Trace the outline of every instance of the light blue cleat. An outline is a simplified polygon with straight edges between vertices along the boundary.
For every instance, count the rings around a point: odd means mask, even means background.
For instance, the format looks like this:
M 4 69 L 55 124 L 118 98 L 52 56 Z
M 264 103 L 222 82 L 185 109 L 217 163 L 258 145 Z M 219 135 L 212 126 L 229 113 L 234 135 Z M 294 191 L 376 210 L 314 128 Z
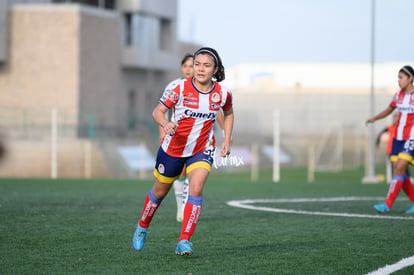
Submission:
M 413 203 L 405 213 L 408 214 L 414 214 L 414 205 Z
M 192 247 L 192 243 L 187 240 L 183 240 L 179 242 L 176 248 L 176 249 L 175 253 L 179 255 L 186 256 L 191 256 L 193 253 Z
M 142 250 L 144 246 L 147 233 L 147 228 L 143 228 L 138 225 L 140 224 L 138 224 L 132 240 L 133 248 L 138 251 L 140 251 Z
M 374 205 L 374 209 L 379 213 L 388 213 L 390 212 L 390 208 L 384 203 L 381 203 Z

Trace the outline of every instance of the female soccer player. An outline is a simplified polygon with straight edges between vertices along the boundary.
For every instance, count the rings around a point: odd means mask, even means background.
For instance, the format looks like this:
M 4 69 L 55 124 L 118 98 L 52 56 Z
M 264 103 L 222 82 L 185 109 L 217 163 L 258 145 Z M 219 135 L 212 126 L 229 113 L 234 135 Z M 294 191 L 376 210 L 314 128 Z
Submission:
M 400 112 L 392 145 L 391 161 L 393 162 L 393 174 L 386 201 L 378 204 L 374 205 L 374 209 L 380 213 L 388 213 L 392 207 L 393 204 L 401 189 L 401 187 L 413 203 L 405 214 L 414 214 L 414 188 L 411 182 L 410 177 L 406 175 L 406 171 L 408 164 L 414 163 L 413 159 L 414 155 L 414 85 L 413 87 L 414 69 L 410 66 L 405 66 L 399 70 L 398 79 L 399 86 L 401 89 L 396 92 L 389 106 L 384 110 L 375 116 L 367 120 L 366 123 L 372 123 L 387 116 L 392 113 L 396 108 Z
M 183 221 L 184 208 L 187 201 L 188 195 L 188 187 L 189 185 L 185 164 L 179 178 L 174 181 L 173 186 L 176 199 L 177 207 L 177 212 L 176 219 L 179 223 Z M 194 67 L 193 69 L 194 61 L 194 56 L 191 54 L 186 54 L 183 58 L 181 62 L 181 69 L 182 77 L 173 81 L 166 86 L 165 90 L 169 90 L 174 88 L 177 84 L 177 83 L 183 79 L 192 78 L 194 74 Z M 222 112 L 219 112 L 216 119 L 221 129 L 224 129 L 223 123 L 223 116 Z M 163 128 L 159 126 L 160 143 L 162 143 L 166 134 Z M 166 118 L 169 119 L 169 117 Z
M 203 188 L 212 166 L 215 148 L 215 140 L 213 130 L 213 125 L 221 108 L 224 113 L 224 130 L 225 136 L 221 148 L 221 157 L 229 155 L 234 117 L 232 106 L 232 96 L 230 91 L 218 83 L 225 79 L 224 65 L 215 49 L 204 47 L 194 53 L 194 77 L 179 81 L 175 87 L 165 91 L 153 113 L 153 117 L 157 124 L 163 127 L 166 135 L 158 152 L 154 172 L 155 184 L 146 197 L 143 209 L 132 240 L 134 250 L 141 251 L 144 246 L 148 227 L 157 209 L 171 188 L 171 184 L 180 174 L 185 164 L 189 181 L 189 193 L 188 200 L 185 206 L 181 233 L 175 252 L 179 255 L 193 255 L 192 244 L 189 240 L 193 234 L 201 211 L 203 198 Z M 172 109 L 173 114 L 170 122 L 164 117 L 168 109 Z

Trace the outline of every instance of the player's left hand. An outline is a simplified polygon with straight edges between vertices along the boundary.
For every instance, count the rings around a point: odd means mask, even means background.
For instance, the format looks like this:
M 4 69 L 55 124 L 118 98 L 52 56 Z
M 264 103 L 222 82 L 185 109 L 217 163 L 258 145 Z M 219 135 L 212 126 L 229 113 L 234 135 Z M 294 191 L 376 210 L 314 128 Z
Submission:
M 223 142 L 222 145 L 220 153 L 221 152 L 220 156 L 221 154 L 221 157 L 225 157 L 229 155 L 230 155 L 230 143 L 228 142 Z

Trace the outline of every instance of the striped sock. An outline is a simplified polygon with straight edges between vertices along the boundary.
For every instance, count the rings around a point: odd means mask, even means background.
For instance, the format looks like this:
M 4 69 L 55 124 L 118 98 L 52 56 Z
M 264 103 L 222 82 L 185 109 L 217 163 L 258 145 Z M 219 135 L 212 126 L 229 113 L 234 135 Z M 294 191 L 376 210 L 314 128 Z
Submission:
M 403 190 L 407 195 L 412 202 L 414 203 L 414 188 L 412 184 L 411 180 L 409 176 L 408 175 L 405 181 L 404 181 L 402 186 Z
M 387 198 L 385 202 L 390 209 L 392 209 L 391 208 L 401 189 L 403 185 L 404 181 L 406 181 L 406 176 L 393 176 L 392 179 L 387 196 Z
M 155 197 L 152 190 L 150 190 L 146 197 L 143 209 L 139 223 L 140 227 L 144 228 L 148 228 L 151 221 L 155 213 L 163 199 L 164 198 L 159 199 Z
M 189 195 L 188 200 L 185 206 L 184 213 L 181 235 L 180 236 L 179 241 L 184 240 L 190 240 L 191 237 L 194 232 L 202 207 L 202 197 L 193 196 Z

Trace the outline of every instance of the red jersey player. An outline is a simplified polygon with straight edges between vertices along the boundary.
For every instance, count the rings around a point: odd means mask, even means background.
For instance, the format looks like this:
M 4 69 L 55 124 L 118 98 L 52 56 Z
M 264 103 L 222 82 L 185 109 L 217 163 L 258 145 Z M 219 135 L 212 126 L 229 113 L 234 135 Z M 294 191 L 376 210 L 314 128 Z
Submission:
M 158 152 L 154 171 L 155 181 L 154 187 L 147 194 L 141 216 L 132 240 L 134 249 L 139 251 L 143 249 L 148 228 L 153 217 L 160 204 L 171 188 L 171 184 L 180 174 L 185 164 L 189 180 L 189 193 L 187 202 L 184 209 L 184 214 L 181 232 L 175 252 L 179 255 L 193 255 L 192 244 L 189 240 L 194 232 L 202 208 L 203 194 L 203 188 L 212 166 L 215 148 L 215 142 L 213 126 L 219 112 L 223 109 L 224 115 L 224 140 L 221 147 L 221 157 L 227 156 L 230 152 L 231 138 L 234 118 L 232 106 L 232 96 L 230 91 L 218 83 L 225 79 L 224 66 L 217 52 L 213 48 L 203 47 L 194 53 L 194 77 L 180 80 L 175 87 L 165 91 L 153 113 L 153 118 L 165 131 L 166 135 Z M 171 123 L 166 119 L 165 113 L 172 108 Z
M 414 188 L 411 182 L 410 177 L 406 175 L 406 171 L 408 164 L 414 163 L 413 159 L 414 155 L 414 85 L 413 87 L 414 69 L 410 66 L 405 66 L 399 70 L 398 78 L 398 82 L 401 89 L 396 92 L 389 106 L 384 110 L 372 118 L 368 119 L 366 123 L 372 123 L 387 116 L 396 109 L 400 112 L 398 119 L 392 146 L 391 159 L 393 162 L 393 174 L 386 201 L 378 204 L 374 205 L 374 209 L 380 213 L 388 213 L 392 206 L 401 189 L 402 188 L 413 203 L 405 214 L 414 214 Z
M 174 181 L 173 185 L 175 196 L 176 196 L 177 210 L 176 220 L 179 222 L 183 221 L 184 208 L 187 201 L 188 195 L 188 188 L 189 184 L 187 175 L 186 170 L 185 164 L 179 178 Z M 164 89 L 170 91 L 178 85 L 181 80 L 193 77 L 194 73 L 193 62 L 194 64 L 194 57 L 192 54 L 188 54 L 183 57 L 181 64 L 181 69 L 182 77 L 173 81 L 167 85 L 168 86 Z M 223 128 L 223 115 L 220 111 L 217 116 L 216 120 L 219 125 L 222 130 Z M 159 125 L 160 143 L 162 143 L 166 134 L 162 127 Z M 166 118 L 169 119 L 169 117 Z

